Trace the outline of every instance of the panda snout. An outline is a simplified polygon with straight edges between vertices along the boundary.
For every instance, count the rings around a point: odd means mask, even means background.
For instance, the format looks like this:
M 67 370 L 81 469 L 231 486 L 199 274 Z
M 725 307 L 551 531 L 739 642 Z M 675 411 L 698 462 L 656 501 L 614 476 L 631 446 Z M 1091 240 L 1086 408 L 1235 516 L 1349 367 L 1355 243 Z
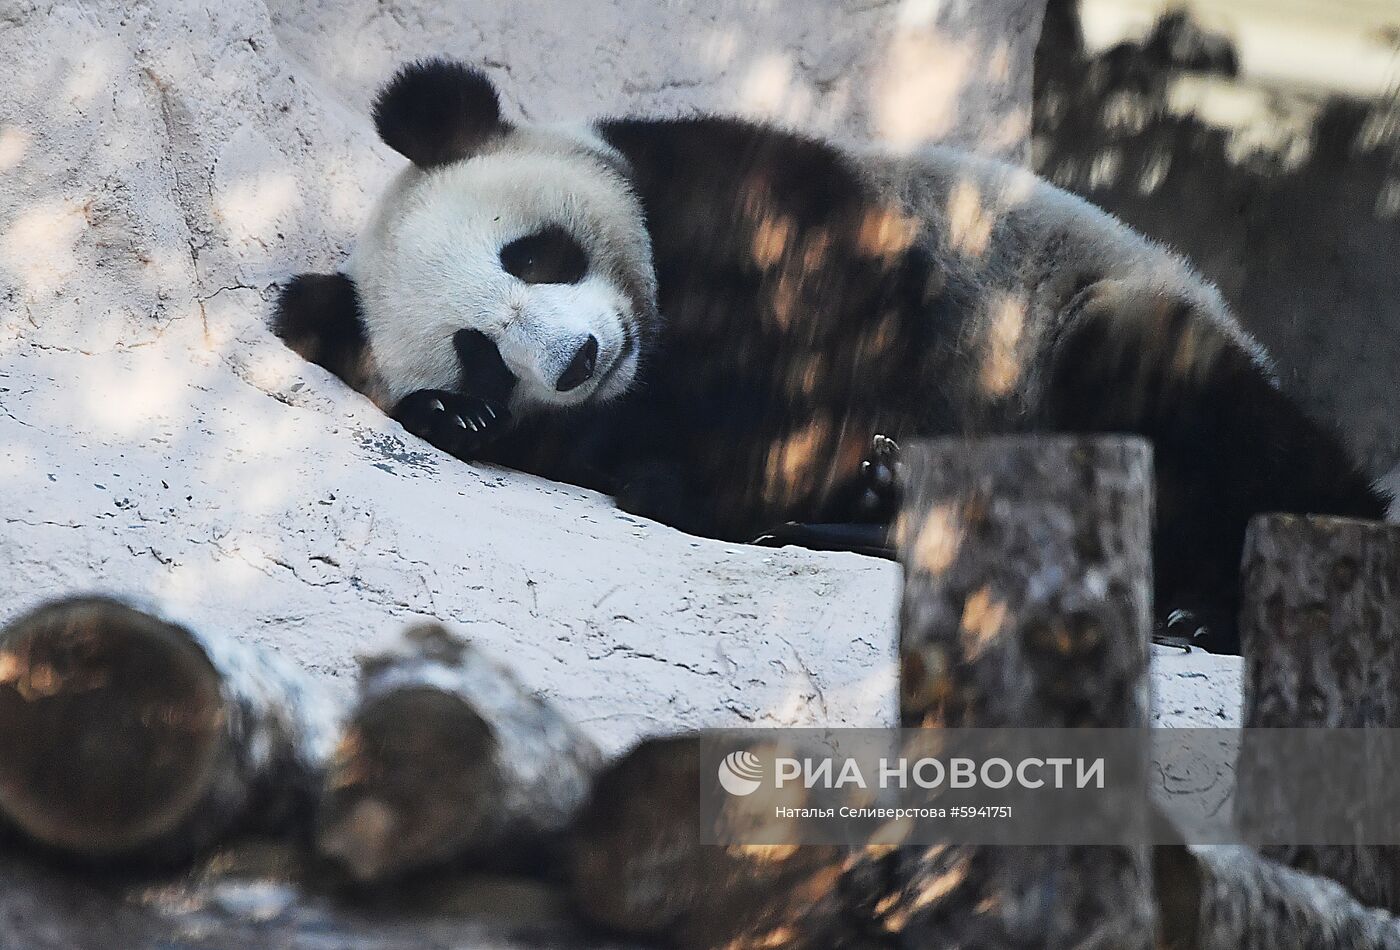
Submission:
M 562 393 L 571 391 L 589 381 L 596 371 L 599 343 L 595 335 L 589 334 L 586 339 L 578 348 L 556 382 L 555 390 Z

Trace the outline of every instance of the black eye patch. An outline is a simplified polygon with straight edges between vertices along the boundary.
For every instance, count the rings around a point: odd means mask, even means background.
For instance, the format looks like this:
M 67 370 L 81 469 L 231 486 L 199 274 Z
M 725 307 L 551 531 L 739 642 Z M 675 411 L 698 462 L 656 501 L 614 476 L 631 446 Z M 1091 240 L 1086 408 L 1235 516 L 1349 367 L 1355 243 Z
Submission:
M 500 250 L 500 261 L 504 270 L 528 284 L 576 284 L 585 276 L 588 266 L 588 255 L 574 238 L 559 226 L 551 226 L 511 242 Z

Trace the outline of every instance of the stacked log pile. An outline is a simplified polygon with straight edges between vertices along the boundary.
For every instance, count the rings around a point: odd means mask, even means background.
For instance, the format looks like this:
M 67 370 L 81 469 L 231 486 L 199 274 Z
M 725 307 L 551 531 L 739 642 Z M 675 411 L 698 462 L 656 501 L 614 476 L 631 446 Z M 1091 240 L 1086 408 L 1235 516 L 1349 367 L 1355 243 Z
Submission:
M 534 874 L 562 889 L 580 918 L 611 932 L 685 948 L 976 946 L 1069 948 L 1400 947 L 1397 849 L 1364 841 L 1324 847 L 1190 847 L 1146 804 L 1147 747 L 1126 774 L 1145 794 L 1128 813 L 1082 816 L 1123 830 L 1113 845 L 912 845 L 908 823 L 890 823 L 855 845 L 715 845 L 704 838 L 700 798 L 716 779 L 702 761 L 700 735 L 656 737 L 607 764 L 587 733 L 523 687 L 510 671 L 440 626 L 413 627 L 392 650 L 363 660 L 358 698 L 344 710 L 289 665 L 217 632 L 197 631 L 115 600 L 85 597 L 49 604 L 0 630 L 0 828 L 35 853 L 113 867 L 173 866 L 250 829 L 310 843 L 312 873 L 370 888 L 451 868 Z M 901 616 L 900 718 L 914 731 L 971 728 L 1145 729 L 1149 721 L 1151 449 L 1133 437 L 1023 437 L 913 445 L 903 460 L 904 506 L 896 531 L 906 577 Z M 1331 519 L 1266 516 L 1251 526 L 1243 572 L 1247 726 L 1389 728 L 1400 725 L 1395 646 L 1400 618 L 1400 528 Z M 762 759 L 775 751 L 756 738 L 749 752 Z

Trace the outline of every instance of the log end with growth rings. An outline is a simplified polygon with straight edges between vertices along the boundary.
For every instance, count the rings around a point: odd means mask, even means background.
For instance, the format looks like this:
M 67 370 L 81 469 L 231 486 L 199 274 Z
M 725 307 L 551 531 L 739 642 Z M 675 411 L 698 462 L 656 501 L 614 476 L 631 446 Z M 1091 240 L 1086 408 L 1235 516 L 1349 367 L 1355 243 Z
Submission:
M 184 629 L 107 598 L 83 598 L 44 606 L 10 624 L 0 636 L 0 813 L 34 841 L 78 855 L 102 859 L 132 851 L 175 830 L 203 798 L 215 772 L 227 714 L 216 669 Z

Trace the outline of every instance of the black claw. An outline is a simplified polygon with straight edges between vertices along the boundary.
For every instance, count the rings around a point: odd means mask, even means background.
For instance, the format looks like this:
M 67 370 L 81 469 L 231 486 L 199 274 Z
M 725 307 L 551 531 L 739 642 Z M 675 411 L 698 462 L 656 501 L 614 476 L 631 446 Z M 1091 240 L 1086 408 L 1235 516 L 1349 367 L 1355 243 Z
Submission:
M 422 390 L 405 397 L 394 410 L 393 415 L 408 431 L 440 449 L 460 458 L 467 459 L 475 457 L 483 447 L 510 428 L 510 415 L 503 407 L 495 408 L 478 397 L 440 390 Z
M 870 452 L 860 466 L 858 492 L 856 499 L 857 510 L 861 516 L 885 522 L 893 518 L 899 507 L 899 496 L 896 467 L 898 463 L 899 447 L 893 440 L 877 434 L 872 441 Z
M 1206 603 L 1194 604 L 1190 607 L 1171 610 L 1159 626 L 1153 641 L 1174 646 L 1187 645 L 1212 652 L 1239 653 L 1238 633 L 1230 618 L 1229 610 Z

